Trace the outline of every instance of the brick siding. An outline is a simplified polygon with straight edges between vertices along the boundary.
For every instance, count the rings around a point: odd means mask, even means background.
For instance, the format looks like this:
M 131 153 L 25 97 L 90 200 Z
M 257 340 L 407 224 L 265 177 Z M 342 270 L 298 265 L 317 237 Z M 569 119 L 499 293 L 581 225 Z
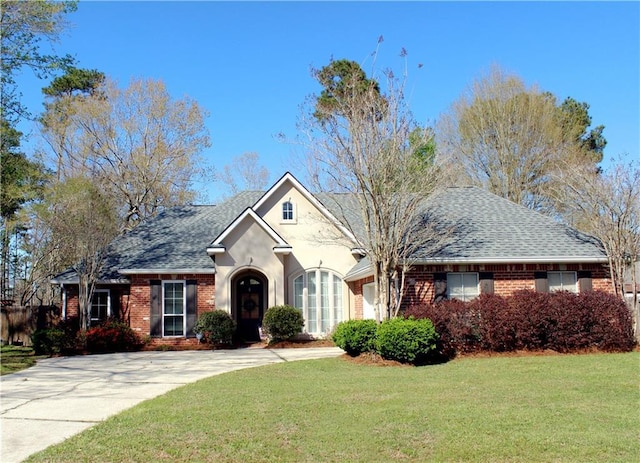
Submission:
M 98 286 L 97 289 L 112 289 L 112 297 L 118 297 L 119 316 L 123 321 L 127 321 L 133 330 L 143 338 L 150 334 L 150 280 L 197 280 L 197 316 L 215 309 L 215 274 L 186 274 L 178 275 L 148 274 L 146 275 L 131 275 L 131 285 L 105 286 Z M 152 345 L 164 345 L 177 347 L 196 344 L 198 340 L 191 338 L 152 338 Z M 67 317 L 78 316 L 78 286 L 67 287 Z
M 493 264 L 489 265 L 416 265 L 405 277 L 405 293 L 403 297 L 402 306 L 418 305 L 432 302 L 434 295 L 433 281 L 435 273 L 459 272 L 493 272 L 494 286 L 494 293 L 504 296 L 511 296 L 515 291 L 527 289 L 535 291 L 535 282 L 534 273 L 542 271 L 591 271 L 593 289 L 613 293 L 613 288 L 606 265 L 601 264 Z M 355 298 L 355 319 L 362 318 L 362 285 L 373 281 L 373 277 L 368 278 L 350 283 Z

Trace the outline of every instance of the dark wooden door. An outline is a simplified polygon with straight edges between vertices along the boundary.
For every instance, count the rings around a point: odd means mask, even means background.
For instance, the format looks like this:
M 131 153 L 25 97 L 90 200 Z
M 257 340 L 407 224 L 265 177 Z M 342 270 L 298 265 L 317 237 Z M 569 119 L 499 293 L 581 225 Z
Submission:
M 239 335 L 245 341 L 257 341 L 260 339 L 259 334 L 259 327 L 261 326 L 264 313 L 264 294 L 265 286 L 262 279 L 256 275 L 246 275 L 237 280 L 235 289 L 236 291 L 236 310 Z

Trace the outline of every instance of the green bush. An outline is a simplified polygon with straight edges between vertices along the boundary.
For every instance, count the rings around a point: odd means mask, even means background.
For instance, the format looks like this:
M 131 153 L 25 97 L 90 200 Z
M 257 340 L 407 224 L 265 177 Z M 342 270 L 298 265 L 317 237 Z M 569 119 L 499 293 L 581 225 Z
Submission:
M 66 347 L 68 343 L 65 332 L 61 329 L 55 328 L 48 328 L 46 329 L 37 329 L 32 335 L 32 342 L 35 353 L 39 355 L 52 355 L 61 353 Z
M 263 318 L 263 330 L 268 337 L 271 343 L 287 340 L 302 332 L 304 321 L 301 311 L 294 307 L 287 305 L 281 305 L 279 306 L 274 306 L 268 309 Z
M 99 326 L 93 327 L 87 330 L 84 335 L 85 337 L 86 347 L 89 352 L 103 353 L 104 352 L 126 352 L 138 350 L 142 347 L 143 342 L 128 324 L 114 320 L 109 320 Z
M 202 333 L 205 339 L 208 343 L 213 345 L 222 344 L 231 344 L 233 341 L 233 337 L 236 331 L 236 323 L 226 311 L 222 310 L 214 310 L 200 315 L 194 326 L 193 331 L 196 333 Z
M 438 337 L 433 324 L 430 319 L 397 318 L 383 321 L 378 327 L 376 335 L 376 348 L 379 354 L 385 359 L 398 361 L 404 363 L 411 363 L 418 364 L 427 360 L 429 355 L 436 349 L 436 344 Z
M 375 352 L 375 345 L 376 333 L 378 325 L 374 320 L 368 319 L 366 320 L 350 320 L 339 323 L 336 327 L 332 337 L 334 343 L 348 354 L 352 356 L 357 356 L 364 352 Z

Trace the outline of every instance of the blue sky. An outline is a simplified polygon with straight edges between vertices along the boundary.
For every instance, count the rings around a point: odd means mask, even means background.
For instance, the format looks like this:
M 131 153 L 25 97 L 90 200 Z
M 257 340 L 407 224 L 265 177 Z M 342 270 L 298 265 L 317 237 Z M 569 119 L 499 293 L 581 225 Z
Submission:
M 379 36 L 385 37 L 378 54 L 378 65 L 401 71 L 405 62 L 398 56 L 402 47 L 408 51 L 410 106 L 418 121 L 431 125 L 460 95 L 471 82 L 495 64 L 563 100 L 567 96 L 589 103 L 594 125 L 605 124 L 605 165 L 624 153 L 632 159 L 640 160 L 640 2 L 209 2 L 103 2 L 81 1 L 76 12 L 67 16 L 72 25 L 55 49 L 75 56 L 79 67 L 99 70 L 126 86 L 132 77 L 163 79 L 172 97 L 190 96 L 211 114 L 207 120 L 213 146 L 203 154 L 209 165 L 220 169 L 234 157 L 250 151 L 257 152 L 275 180 L 287 170 L 303 177 L 303 168 L 292 161 L 292 146 L 278 141 L 276 134 L 296 135 L 296 121 L 304 98 L 320 89 L 310 75 L 310 67 L 322 67 L 332 59 L 348 58 L 360 62 L 367 71 Z M 25 102 L 34 114 L 42 110 L 41 88 L 48 84 L 25 73 L 20 82 Z M 213 202 L 222 194 L 220 186 L 207 180 L 197 187 Z

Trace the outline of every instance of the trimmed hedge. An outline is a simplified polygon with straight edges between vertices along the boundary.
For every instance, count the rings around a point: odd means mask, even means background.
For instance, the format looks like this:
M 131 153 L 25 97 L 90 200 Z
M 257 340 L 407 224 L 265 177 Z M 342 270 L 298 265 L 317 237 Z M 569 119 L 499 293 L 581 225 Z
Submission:
M 350 320 L 342 322 L 337 325 L 333 334 L 332 339 L 336 345 L 342 349 L 350 356 L 357 356 L 364 352 L 375 352 L 375 345 L 376 333 L 378 326 L 375 320 L 365 319 L 367 320 Z
M 194 325 L 193 330 L 194 333 L 203 333 L 205 341 L 212 345 L 225 344 L 231 344 L 236 331 L 237 325 L 230 315 L 226 311 L 218 309 L 208 312 L 202 313 Z
M 484 350 L 500 352 L 519 350 L 539 350 L 550 349 L 560 352 L 568 352 L 591 348 L 607 351 L 631 351 L 635 345 L 631 313 L 623 300 L 611 294 L 599 291 L 592 291 L 579 294 L 566 292 L 544 293 L 522 290 L 506 298 L 495 295 L 482 295 L 471 302 L 449 301 L 426 305 L 409 307 L 405 312 L 405 316 L 432 320 L 440 337 L 437 350 L 442 355 L 450 359 L 457 354 Z
M 433 324 L 430 319 L 398 318 L 394 318 L 385 321 L 378 325 L 375 344 L 377 352 L 385 359 L 398 361 L 404 363 L 412 363 L 417 364 L 425 362 L 436 347 L 437 334 Z
M 288 340 L 301 333 L 304 325 L 304 321 L 301 310 L 288 305 L 281 305 L 270 307 L 264 315 L 262 323 L 265 334 L 269 337 L 269 342 L 272 343 Z

